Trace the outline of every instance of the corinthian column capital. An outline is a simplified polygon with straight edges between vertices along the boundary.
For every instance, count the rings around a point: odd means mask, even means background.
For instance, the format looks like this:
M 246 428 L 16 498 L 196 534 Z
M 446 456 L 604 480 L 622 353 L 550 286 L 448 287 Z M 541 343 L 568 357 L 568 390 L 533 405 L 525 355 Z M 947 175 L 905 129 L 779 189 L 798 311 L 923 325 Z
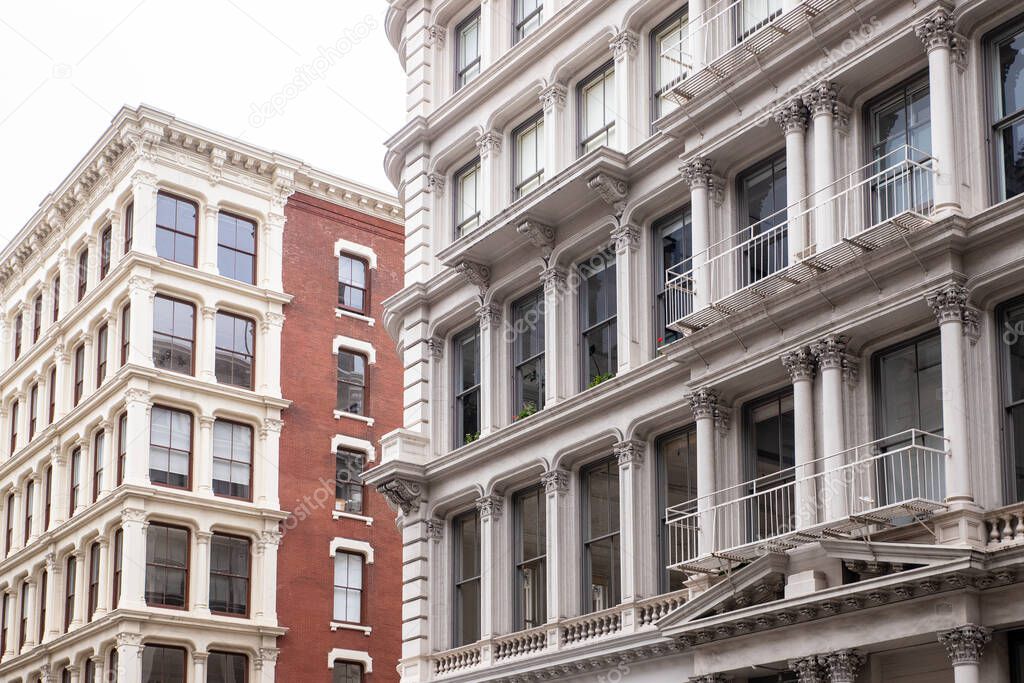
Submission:
M 943 644 L 954 667 L 969 664 L 978 664 L 982 655 L 984 647 L 991 639 L 992 630 L 975 624 L 967 624 L 938 633 L 939 642 Z

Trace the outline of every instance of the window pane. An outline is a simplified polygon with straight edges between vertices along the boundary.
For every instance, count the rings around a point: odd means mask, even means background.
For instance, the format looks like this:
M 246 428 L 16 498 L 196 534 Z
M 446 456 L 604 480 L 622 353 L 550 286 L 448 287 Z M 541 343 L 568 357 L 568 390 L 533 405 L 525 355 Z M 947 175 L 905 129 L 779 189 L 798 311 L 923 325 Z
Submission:
M 998 63 L 998 71 L 1002 109 L 1001 116 L 1007 116 L 1024 109 L 1024 30 L 997 45 Z
M 210 652 L 207 662 L 207 683 L 246 683 L 247 678 L 248 660 L 244 654 L 216 652 Z
M 143 648 L 142 665 L 142 683 L 185 683 L 185 651 L 181 649 L 154 645 L 147 645 Z

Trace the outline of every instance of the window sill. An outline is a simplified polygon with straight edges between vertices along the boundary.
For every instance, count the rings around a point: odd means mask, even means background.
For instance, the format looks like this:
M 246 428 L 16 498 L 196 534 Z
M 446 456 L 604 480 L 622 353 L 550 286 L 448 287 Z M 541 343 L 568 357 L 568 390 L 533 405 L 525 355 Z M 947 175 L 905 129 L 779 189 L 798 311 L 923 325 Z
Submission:
M 369 426 L 373 426 L 375 421 L 374 418 L 348 412 L 336 410 L 334 410 L 334 418 L 336 419 L 347 418 L 359 421 L 364 422 Z
M 371 327 L 375 327 L 375 319 L 364 315 L 341 308 L 335 308 L 335 316 L 338 318 L 346 317 L 355 319 L 364 322 Z
M 336 510 L 332 510 L 332 518 L 336 520 L 344 518 L 345 519 L 350 519 L 363 522 L 368 526 L 372 526 L 373 518 L 362 515 Z
M 367 637 L 371 636 L 372 627 L 358 624 L 343 622 L 332 621 L 330 628 L 332 632 L 339 630 L 349 630 L 360 631 Z

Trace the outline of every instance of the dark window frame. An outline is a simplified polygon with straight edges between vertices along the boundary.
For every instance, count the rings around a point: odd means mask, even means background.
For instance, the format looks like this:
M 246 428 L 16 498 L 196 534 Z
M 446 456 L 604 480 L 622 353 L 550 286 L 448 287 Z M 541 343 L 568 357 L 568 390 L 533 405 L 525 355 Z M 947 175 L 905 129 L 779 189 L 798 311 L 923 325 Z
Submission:
M 28 438 L 30 442 L 37 433 L 38 419 L 38 392 L 39 388 L 38 381 L 31 386 L 29 393 L 29 429 Z
M 181 660 L 181 669 L 184 674 L 181 683 L 188 681 L 191 677 L 187 663 L 187 652 L 185 648 L 157 643 L 146 643 L 142 649 L 139 666 L 141 671 L 145 676 L 145 670 L 147 653 L 152 653 L 155 657 L 158 650 L 166 656 L 171 656 L 175 653 L 179 653 Z M 170 680 L 165 676 L 163 672 L 156 672 L 159 676 L 159 678 L 154 677 L 154 672 L 150 671 L 146 681 L 151 681 L 154 683 L 179 683 Z M 110 667 L 116 671 L 116 666 Z M 116 656 L 116 648 L 113 651 Z
M 342 347 L 336 352 L 337 366 L 337 383 L 336 410 L 345 413 L 359 415 L 366 415 L 369 407 L 369 394 L 368 390 L 369 378 L 369 359 L 365 354 Z M 362 382 L 353 381 L 342 376 L 343 371 L 340 365 L 344 354 L 355 359 L 361 359 L 362 365 Z M 340 400 L 342 385 L 355 388 L 361 391 L 361 405 L 358 406 L 358 410 L 348 410 L 349 405 L 342 405 Z M 353 378 L 357 370 L 353 369 Z M 353 364 L 354 369 L 357 364 Z
M 214 370 L 216 381 L 220 384 L 251 390 L 255 388 L 257 341 L 256 321 L 250 317 L 228 311 L 218 310 L 215 315 L 214 364 Z M 246 325 L 251 335 L 252 346 L 247 353 L 236 348 L 228 348 L 218 345 L 221 337 L 221 323 L 230 321 L 232 325 L 232 334 L 233 342 L 237 344 L 238 340 L 234 338 L 235 322 L 241 322 Z M 248 362 L 249 383 L 245 384 L 235 381 L 234 364 L 230 364 L 230 371 L 225 378 L 220 372 L 220 354 L 228 356 L 235 361 L 243 363 Z
M 660 568 L 658 580 L 660 593 L 667 593 L 676 590 L 672 586 L 672 573 L 668 568 L 669 539 L 666 510 L 669 506 L 668 493 L 668 455 L 665 451 L 667 444 L 682 437 L 696 441 L 696 422 L 659 435 L 655 440 L 656 474 L 657 493 L 655 497 L 655 517 L 658 521 L 657 529 L 659 560 L 658 564 Z M 696 465 L 691 475 L 696 480 Z M 696 484 L 694 480 L 693 489 L 696 498 Z
M 100 254 L 100 259 L 99 280 L 102 281 L 110 272 L 112 261 L 112 226 L 108 225 L 101 233 L 99 242 Z
M 546 623 L 547 617 L 546 605 L 548 592 L 547 579 L 547 501 L 544 486 L 537 484 L 516 492 L 511 496 L 513 519 L 512 531 L 513 535 L 513 620 L 515 630 L 524 630 L 538 627 Z M 524 557 L 522 539 L 524 538 L 523 509 L 524 502 L 531 497 L 536 497 L 538 509 L 538 529 L 544 540 L 543 547 L 538 543 L 541 553 L 533 557 Z M 538 605 L 541 614 L 533 615 L 537 623 L 527 623 L 524 601 L 525 593 L 525 574 L 529 565 L 533 565 L 541 586 L 533 588 L 542 592 Z
M 367 559 L 364 554 L 351 550 L 339 549 L 334 554 L 333 587 L 334 600 L 337 600 L 337 593 L 340 589 L 347 595 L 353 592 L 358 593 L 359 600 L 358 605 L 358 620 L 352 620 L 339 618 L 332 605 L 332 622 L 338 623 L 357 624 L 365 623 L 366 612 L 365 608 L 366 596 L 366 575 Z M 359 562 L 359 586 L 355 587 L 345 584 L 338 584 L 337 563 L 336 559 L 339 556 L 345 556 L 349 558 L 357 558 Z M 343 616 L 352 616 L 347 613 Z M 351 578 L 346 575 L 346 579 Z
M 13 348 L 14 360 L 16 361 L 21 357 L 21 353 L 23 349 L 23 315 L 20 311 L 15 317 L 13 322 L 14 330 L 14 344 Z
M 481 9 L 478 7 L 457 23 L 453 31 L 453 44 L 454 86 L 453 91 L 457 92 L 480 76 L 482 72 L 482 18 Z M 473 59 L 464 62 L 465 55 L 462 54 L 460 36 L 465 29 L 474 23 L 476 24 L 477 38 L 477 53 Z M 474 73 L 470 73 L 474 67 L 478 70 Z
M 246 486 L 246 496 L 217 492 L 217 481 L 225 481 L 216 479 L 213 467 L 211 471 L 211 486 L 216 497 L 247 501 L 253 501 L 253 491 L 255 460 L 254 444 L 255 434 L 252 426 L 241 422 L 220 418 L 216 418 L 212 428 L 215 436 L 218 424 L 229 425 L 232 429 L 232 447 L 234 443 L 234 429 L 241 428 L 248 431 L 249 439 L 249 459 L 247 463 L 248 475 Z M 214 435 L 212 446 L 212 463 L 216 464 L 218 460 L 228 463 L 229 468 L 237 463 L 233 456 L 233 448 L 229 457 L 219 457 L 216 448 L 217 440 Z M 227 481 L 228 485 L 238 485 L 232 481 Z
M 42 291 L 36 294 L 33 300 L 33 317 L 32 344 L 36 343 L 40 339 L 42 324 Z
M 524 392 L 523 368 L 533 364 L 539 364 L 539 396 L 534 409 L 539 412 L 545 407 L 547 350 L 545 340 L 545 326 L 546 322 L 544 318 L 545 296 L 543 288 L 537 288 L 518 298 L 510 306 L 510 316 L 513 337 L 511 341 L 512 385 L 513 410 L 518 412 L 526 407 Z M 524 359 L 521 354 L 522 350 L 519 343 L 520 335 L 534 333 L 535 329 L 526 329 L 529 325 L 525 318 L 529 311 L 539 309 L 540 314 L 537 321 L 539 332 L 540 351 Z
M 513 201 L 522 197 L 538 188 L 544 183 L 547 163 L 546 154 L 546 142 L 544 137 L 547 133 L 543 110 L 534 114 L 513 129 L 510 137 L 512 144 L 512 189 Z M 521 178 L 522 169 L 520 167 L 523 155 L 520 149 L 520 137 L 538 128 L 542 129 L 537 135 L 538 143 L 536 151 L 538 161 L 543 155 L 544 159 L 544 164 L 537 164 L 539 168 L 528 176 Z M 535 181 L 536 185 L 530 187 Z
M 666 345 L 682 337 L 679 333 L 667 327 L 667 298 L 666 275 L 669 268 L 680 266 L 683 273 L 692 266 L 693 253 L 692 230 L 692 205 L 687 203 L 653 220 L 651 231 L 654 242 L 652 253 L 654 261 L 653 274 L 654 280 L 653 284 L 655 295 L 655 309 L 652 317 L 655 324 L 656 346 Z M 683 235 L 684 252 L 689 251 L 689 255 L 677 264 L 665 264 L 662 230 L 682 221 L 681 231 Z
M 478 549 L 482 555 L 481 538 L 481 521 L 479 511 L 475 508 L 452 517 L 452 552 L 453 570 L 451 575 L 453 595 L 452 641 L 453 647 L 459 647 L 470 644 L 479 640 L 481 633 L 476 633 L 476 638 L 466 638 L 462 633 L 464 626 L 462 617 L 461 596 L 463 587 L 475 583 L 479 602 L 482 592 L 482 578 L 483 566 L 482 557 L 477 557 L 476 575 L 462 576 L 462 555 L 464 551 L 460 542 L 462 525 L 467 522 L 475 524 L 475 536 Z M 477 614 L 476 621 L 478 631 L 482 631 L 482 612 Z
M 9 455 L 12 456 L 17 452 L 19 436 L 20 408 L 20 401 L 16 400 L 12 402 L 10 409 L 10 445 Z
M 74 605 L 76 597 L 76 589 L 78 562 L 74 554 L 69 554 L 66 561 L 65 572 L 65 588 L 64 611 L 63 630 L 65 634 L 70 630 L 70 626 L 74 616 Z
M 108 360 L 109 326 L 105 323 L 98 328 L 96 335 L 96 388 L 99 388 L 106 379 Z
M 199 206 L 197 202 L 171 193 L 160 191 L 157 195 L 156 205 L 158 209 L 161 198 L 169 199 L 173 201 L 192 205 L 195 213 L 194 233 L 190 234 L 177 228 L 179 226 L 162 226 L 159 222 L 159 210 L 157 210 L 154 222 L 157 246 L 159 244 L 161 231 L 171 234 L 175 240 L 179 235 L 192 240 L 192 258 L 191 263 L 179 260 L 176 248 L 171 256 L 162 255 L 157 251 L 157 257 L 188 267 L 197 267 L 198 261 L 199 227 Z M 175 213 L 177 216 L 177 204 L 175 204 Z
M 481 430 L 481 417 L 480 412 L 482 388 L 481 337 L 479 324 L 474 324 L 455 334 L 452 339 L 452 382 L 453 398 L 452 405 L 454 410 L 453 421 L 453 448 L 458 448 L 478 438 Z M 477 380 L 473 385 L 463 388 L 465 384 L 462 372 L 464 365 L 462 355 L 463 341 L 475 336 L 477 352 L 475 361 Z M 467 431 L 466 419 L 467 401 L 474 397 L 476 401 L 477 419 L 476 432 Z
M 132 249 L 133 243 L 134 221 L 134 201 L 129 201 L 124 209 L 123 242 L 123 252 L 126 256 Z
M 76 302 L 82 301 L 88 290 L 89 248 L 84 246 L 78 254 L 77 267 L 77 295 Z
M 1024 15 L 1017 16 L 985 34 L 982 38 L 985 77 L 987 133 L 989 164 L 992 173 L 991 190 L 993 202 L 999 203 L 1020 194 L 1007 196 L 1005 160 L 1001 149 L 1003 132 L 1016 126 L 1024 126 L 1024 102 L 1019 110 L 1009 113 L 1003 112 L 1002 87 L 999 76 L 998 59 L 998 44 L 1011 39 L 1017 35 L 1024 34 Z
M 165 367 L 162 360 L 158 362 L 158 355 L 156 351 L 157 338 L 167 339 L 171 345 L 187 342 L 189 350 L 189 372 L 184 374 L 195 376 L 196 352 L 196 305 L 189 301 L 161 294 L 157 294 L 154 298 L 153 340 L 154 346 L 153 360 L 155 368 L 172 372 L 180 372 L 170 367 Z M 192 323 L 190 337 L 183 337 L 176 334 L 172 331 L 171 333 L 157 331 L 156 307 L 156 300 L 163 300 L 171 303 L 171 327 L 173 331 L 173 321 L 175 308 L 180 305 L 190 308 L 192 313 Z
M 216 675 L 215 667 L 211 664 L 211 660 L 217 657 L 234 658 L 240 658 L 244 661 L 243 674 L 243 678 L 241 682 L 232 681 L 231 683 L 248 683 L 249 679 L 249 658 L 245 653 L 220 650 L 208 650 L 209 657 L 207 663 L 207 675 L 208 679 L 205 683 L 223 683 L 212 676 Z
M 112 580 L 111 603 L 111 609 L 117 609 L 120 603 L 121 589 L 123 570 L 123 530 L 119 528 L 115 531 L 112 552 L 113 561 L 112 564 Z
M 654 122 L 668 113 L 661 111 L 661 98 L 690 74 L 684 73 L 664 86 L 660 86 L 658 81 L 660 58 L 658 39 L 661 34 L 682 20 L 684 28 L 689 26 L 689 20 L 688 5 L 683 5 L 657 24 L 649 33 L 648 37 L 650 48 L 649 56 L 650 62 L 650 105 L 651 133 L 655 132 Z M 688 44 L 685 48 L 687 54 L 690 49 Z
M 68 515 L 69 519 L 74 516 L 75 511 L 79 504 L 81 492 L 81 447 L 77 446 L 72 449 L 69 459 L 69 504 Z
M 513 45 L 517 44 L 540 29 L 544 22 L 543 17 L 543 11 L 544 5 L 543 0 L 537 3 L 537 7 L 528 13 L 523 12 L 523 0 L 513 0 L 513 18 L 512 22 L 513 34 Z
M 365 504 L 365 488 L 362 477 L 367 457 L 365 452 L 342 446 L 338 446 L 335 452 L 335 508 L 342 512 L 360 515 L 364 514 Z M 354 463 L 358 463 L 358 467 L 352 467 Z
M 152 407 L 150 414 L 149 458 L 147 462 L 151 483 L 158 486 L 181 490 L 191 490 L 194 479 L 194 473 L 195 441 L 194 416 L 190 411 L 161 404 L 157 404 Z M 168 479 L 171 474 L 170 465 L 171 451 L 177 451 L 180 455 L 180 450 L 172 447 L 174 441 L 173 434 L 173 414 L 185 415 L 189 418 L 189 441 L 188 460 L 189 464 L 186 485 L 173 484 L 166 481 L 161 482 L 153 477 L 154 469 L 152 459 L 153 448 L 158 448 L 167 453 L 168 468 L 164 473 Z M 153 443 L 153 415 L 158 411 L 165 411 L 171 414 L 170 423 L 171 427 L 170 440 L 167 445 Z
M 51 291 L 52 303 L 51 301 L 52 322 L 58 322 L 60 315 L 60 302 L 61 282 L 60 273 L 57 273 L 53 278 Z
M 210 550 L 211 556 L 209 574 L 210 595 L 209 606 L 211 613 L 216 615 L 240 618 L 249 618 L 251 606 L 252 577 L 253 571 L 251 559 L 252 553 L 252 541 L 248 538 L 231 534 L 213 533 L 210 539 Z M 230 544 L 244 544 L 246 562 L 244 575 L 232 572 L 214 571 L 213 560 L 214 544 L 218 542 L 218 538 L 222 542 L 226 542 Z M 224 577 L 229 582 L 244 581 L 245 585 L 244 599 L 245 601 L 241 611 L 229 609 L 221 610 L 214 608 L 213 594 L 215 577 Z M 228 604 L 229 608 L 236 604 Z
M 102 484 L 104 475 L 104 451 L 107 447 L 105 430 L 99 429 L 94 436 L 92 447 L 92 489 L 91 494 L 93 504 L 97 501 Z
M 258 264 L 259 236 L 259 223 L 255 219 L 231 212 L 220 210 L 218 214 L 217 237 L 217 251 L 218 273 L 222 276 L 246 284 L 255 285 L 257 276 Z M 221 242 L 220 229 L 220 221 L 222 216 L 230 218 L 237 222 L 244 222 L 252 225 L 253 233 L 253 251 L 249 252 L 235 246 L 229 246 Z M 253 262 L 248 280 L 237 277 L 237 268 L 231 276 L 220 271 L 220 254 L 222 249 L 231 252 L 233 256 L 242 255 L 249 256 Z
M 342 251 L 338 256 L 338 297 L 337 308 L 362 315 L 369 315 L 370 309 L 370 291 L 371 283 L 369 263 L 367 259 Z M 364 286 L 360 286 L 353 281 L 343 281 L 341 273 L 343 258 L 351 262 L 360 264 L 363 269 Z M 346 289 L 358 290 L 361 294 L 363 303 L 362 307 L 351 306 L 344 303 L 344 293 Z
M 589 279 L 585 271 L 592 269 L 587 262 L 576 264 L 576 269 L 580 277 L 580 284 L 577 295 L 578 321 L 579 336 L 578 334 L 580 373 L 580 389 L 585 391 L 599 374 L 617 375 L 619 349 L 617 344 L 618 320 L 617 300 L 619 283 L 618 282 L 617 261 L 602 252 L 591 259 L 599 257 L 603 259 L 604 265 L 600 272 L 614 271 L 616 294 L 612 300 L 615 305 L 614 314 L 597 321 L 588 321 L 585 302 L 589 292 Z M 588 336 L 606 328 L 612 328 L 610 335 L 611 350 L 608 373 L 591 374 L 590 361 L 591 357 L 589 347 L 586 343 Z
M 53 424 L 55 420 L 56 399 L 57 385 L 56 381 L 57 375 L 56 365 L 52 365 L 50 369 L 48 383 L 48 425 Z
M 131 305 L 129 301 L 121 308 L 121 319 L 120 362 L 121 366 L 127 364 L 129 357 L 131 338 Z
M 84 395 L 84 391 L 85 383 L 84 379 L 85 367 L 85 347 L 84 343 L 80 343 L 74 350 L 73 375 L 74 382 L 73 397 L 73 407 L 77 407 Z
M 90 544 L 88 553 L 87 598 L 85 621 L 91 622 L 99 605 L 99 587 L 101 579 L 100 569 L 102 552 L 100 543 L 97 541 Z
M 590 474 L 604 468 L 610 473 L 614 472 L 616 484 L 619 485 L 619 473 L 617 459 L 613 456 L 604 458 L 588 464 L 580 469 L 580 530 L 582 571 L 581 576 L 581 613 L 588 614 L 600 611 L 591 609 L 593 596 L 589 593 L 593 575 L 591 545 L 611 540 L 611 546 L 614 550 L 613 565 L 610 579 L 611 589 L 605 609 L 615 606 L 621 601 L 622 578 L 621 547 L 622 522 L 617 510 L 615 516 L 618 521 L 617 529 L 607 533 L 593 536 L 589 535 L 587 529 L 590 517 Z
M 467 163 L 457 169 L 452 176 L 453 225 L 454 237 L 456 241 L 477 230 L 481 226 L 482 218 L 480 203 L 481 188 L 480 184 L 482 169 L 482 162 L 480 157 L 476 156 Z M 460 221 L 459 217 L 460 213 L 459 208 L 462 201 L 461 180 L 470 173 L 474 173 L 475 196 L 474 213 Z
M 614 102 L 609 103 L 605 97 L 604 108 L 606 118 L 611 112 L 611 123 L 606 121 L 604 125 L 590 133 L 586 133 L 585 106 L 585 93 L 588 88 L 599 81 L 604 81 L 610 77 L 613 88 L 615 84 L 615 63 L 613 59 L 603 63 L 597 68 L 582 79 L 576 85 L 577 121 L 577 156 L 581 157 L 592 151 L 587 149 L 588 145 L 602 137 L 606 138 L 603 146 L 608 146 L 617 134 L 616 127 L 617 120 L 615 116 Z M 607 90 L 602 86 L 606 97 Z
M 122 412 L 118 419 L 118 453 L 116 467 L 116 485 L 120 486 L 124 481 L 125 468 L 127 453 L 127 412 Z
M 183 611 L 189 610 L 190 601 L 191 557 L 192 533 L 188 528 L 174 525 L 154 522 L 150 524 L 147 533 L 147 545 L 145 562 L 146 570 L 145 584 L 149 585 L 149 574 L 151 567 L 155 570 L 184 575 L 183 584 L 182 606 L 167 602 L 159 602 L 154 598 L 152 602 L 148 590 L 145 596 L 146 606 Z M 185 533 L 184 554 L 184 560 L 181 567 L 167 562 L 159 563 L 151 560 L 149 549 L 149 544 L 152 539 L 155 544 L 154 529 Z M 166 599 L 169 593 L 164 592 L 161 599 Z

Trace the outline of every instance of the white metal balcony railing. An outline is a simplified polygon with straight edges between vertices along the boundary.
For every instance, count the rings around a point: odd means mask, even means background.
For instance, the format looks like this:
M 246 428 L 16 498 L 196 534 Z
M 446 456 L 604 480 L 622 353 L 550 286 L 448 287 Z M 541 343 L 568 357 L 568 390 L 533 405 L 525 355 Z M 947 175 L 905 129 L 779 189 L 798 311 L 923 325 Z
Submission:
M 667 509 L 666 522 L 669 541 L 669 569 L 691 572 L 715 572 L 734 564 L 747 562 L 767 552 L 780 551 L 827 537 L 841 537 L 873 525 L 900 524 L 944 508 L 945 488 L 945 463 L 949 446 L 943 437 L 916 430 L 910 430 L 761 478 L 749 481 Z
M 665 317 L 670 326 L 686 334 L 754 305 L 767 297 L 813 278 L 816 274 L 855 259 L 860 255 L 906 239 L 907 234 L 927 225 L 934 206 L 933 185 L 935 169 L 932 156 L 905 145 L 895 149 L 833 183 L 748 226 L 666 271 Z M 791 250 L 790 240 L 805 247 Z

